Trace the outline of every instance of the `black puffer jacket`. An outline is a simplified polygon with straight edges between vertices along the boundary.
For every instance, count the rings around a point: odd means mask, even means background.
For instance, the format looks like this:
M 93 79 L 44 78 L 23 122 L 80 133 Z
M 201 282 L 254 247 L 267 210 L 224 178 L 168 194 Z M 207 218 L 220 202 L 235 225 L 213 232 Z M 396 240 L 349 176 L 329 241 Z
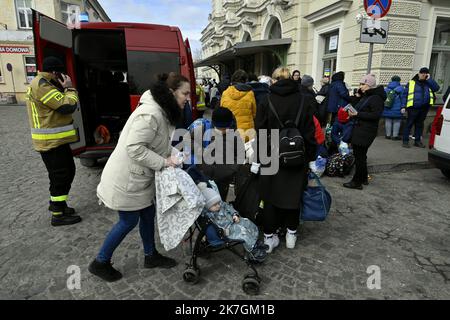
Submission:
M 369 147 L 373 142 L 377 135 L 379 121 L 384 108 L 384 102 L 386 99 L 386 95 L 383 86 L 377 86 L 379 87 L 366 91 L 361 99 L 355 107 L 359 114 L 354 119 L 355 123 L 352 135 L 352 144 L 365 147 Z

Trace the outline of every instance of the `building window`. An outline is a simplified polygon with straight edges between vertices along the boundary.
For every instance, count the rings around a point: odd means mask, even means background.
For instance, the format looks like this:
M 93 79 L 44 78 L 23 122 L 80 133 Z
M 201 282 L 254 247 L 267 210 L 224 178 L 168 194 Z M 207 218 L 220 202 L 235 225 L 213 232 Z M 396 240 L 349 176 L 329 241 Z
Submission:
M 61 12 L 61 21 L 66 24 L 69 25 L 74 25 L 78 23 L 79 23 L 80 7 L 80 6 L 69 3 L 67 3 L 63 1 L 60 2 Z
M 29 83 L 30 83 L 37 74 L 37 71 L 35 57 L 31 56 L 25 56 L 24 59 L 25 65 L 24 63 L 25 67 L 26 82 Z
M 440 90 L 436 93 L 437 99 L 437 103 L 443 103 L 442 98 L 447 89 L 450 85 L 450 18 L 438 17 L 436 23 L 436 24 L 430 63 L 430 73 L 433 78 L 440 86 Z
M 251 40 L 251 35 L 247 32 L 245 32 L 243 39 L 242 43 L 243 42 L 250 42 Z
M 278 19 L 275 19 L 272 24 L 269 32 L 268 39 L 281 39 L 282 35 L 281 29 L 281 25 Z
M 32 0 L 16 0 L 16 8 L 18 20 L 18 25 L 20 29 L 31 29 L 32 27 L 32 10 L 31 12 L 32 4 Z
M 333 33 L 326 34 L 322 36 L 324 40 L 325 46 L 323 55 L 322 59 L 323 61 L 323 68 L 322 75 L 325 77 L 330 77 L 336 72 L 337 58 L 338 47 L 339 37 L 339 32 L 337 31 L 331 32 Z

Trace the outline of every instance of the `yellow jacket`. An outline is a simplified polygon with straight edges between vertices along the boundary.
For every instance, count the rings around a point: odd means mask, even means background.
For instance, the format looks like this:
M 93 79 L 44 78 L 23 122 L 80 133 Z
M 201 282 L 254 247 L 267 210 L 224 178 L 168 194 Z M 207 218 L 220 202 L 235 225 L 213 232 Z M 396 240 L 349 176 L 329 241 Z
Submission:
M 250 86 L 242 84 L 237 84 L 239 85 L 229 87 L 223 92 L 221 100 L 221 106 L 230 109 L 235 117 L 237 124 L 237 129 L 246 131 L 244 130 L 254 129 L 254 119 L 256 115 L 256 103 L 254 94 Z M 249 139 L 248 137 L 243 140 L 248 141 Z M 241 131 L 241 135 L 244 139 L 244 137 Z
M 51 73 L 40 72 L 32 81 L 27 91 L 27 105 L 33 145 L 36 151 L 43 152 L 53 149 L 61 145 L 78 141 L 78 135 L 76 130 L 73 125 L 73 119 L 71 114 L 76 110 L 78 99 L 77 90 L 70 88 L 63 91 L 55 85 L 52 81 L 56 81 Z

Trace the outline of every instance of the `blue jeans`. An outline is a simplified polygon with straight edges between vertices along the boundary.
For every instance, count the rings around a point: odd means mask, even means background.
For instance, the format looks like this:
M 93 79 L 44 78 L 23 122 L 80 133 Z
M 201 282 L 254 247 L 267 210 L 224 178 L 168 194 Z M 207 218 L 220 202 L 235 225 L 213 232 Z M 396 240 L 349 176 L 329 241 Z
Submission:
M 115 250 L 127 235 L 130 232 L 135 228 L 139 221 L 139 229 L 143 244 L 145 255 L 151 255 L 155 252 L 154 231 L 155 205 L 153 205 L 137 211 L 119 211 L 119 219 L 118 223 L 114 225 L 112 229 L 107 236 L 97 256 L 96 260 L 104 263 L 110 261 Z
M 401 124 L 401 118 L 385 118 L 385 126 L 386 136 L 391 137 L 398 137 Z

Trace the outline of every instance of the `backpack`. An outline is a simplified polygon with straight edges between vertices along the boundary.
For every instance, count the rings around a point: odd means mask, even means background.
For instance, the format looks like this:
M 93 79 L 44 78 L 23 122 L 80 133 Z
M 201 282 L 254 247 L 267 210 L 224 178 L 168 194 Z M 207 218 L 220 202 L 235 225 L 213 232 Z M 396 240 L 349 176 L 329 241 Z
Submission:
M 305 164 L 305 145 L 303 137 L 298 128 L 300 117 L 303 109 L 304 97 L 302 94 L 300 105 L 295 122 L 288 120 L 283 125 L 269 97 L 269 106 L 278 121 L 281 128 L 279 136 L 279 143 L 278 147 L 280 163 L 281 167 L 297 167 Z
M 393 104 L 394 104 L 397 93 L 395 93 L 397 92 L 393 89 L 388 92 L 387 97 L 385 101 L 384 106 L 389 109 L 392 108 Z

